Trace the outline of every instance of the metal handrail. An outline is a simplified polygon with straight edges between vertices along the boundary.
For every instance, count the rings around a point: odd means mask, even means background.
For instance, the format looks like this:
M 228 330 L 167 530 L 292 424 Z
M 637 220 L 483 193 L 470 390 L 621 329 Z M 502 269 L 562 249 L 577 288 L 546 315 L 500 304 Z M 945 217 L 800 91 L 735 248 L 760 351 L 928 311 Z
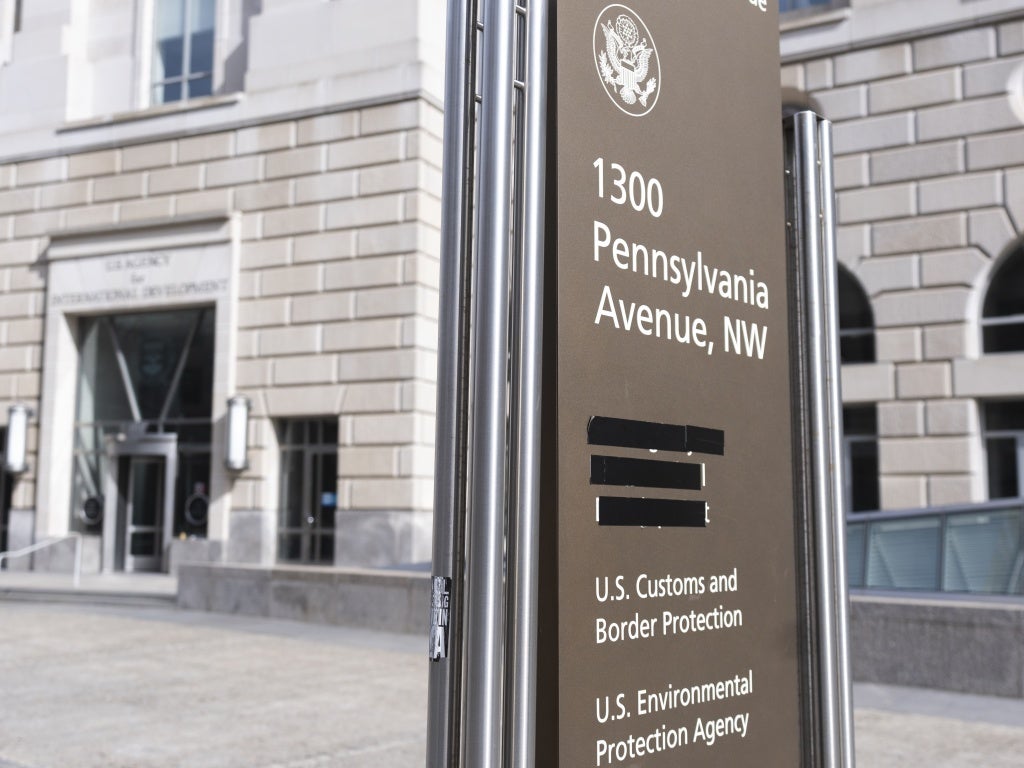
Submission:
M 1024 507 L 1024 498 L 1007 498 L 992 501 L 895 510 L 860 512 L 848 512 L 846 516 L 846 523 L 851 524 L 870 522 L 889 521 L 948 515 L 962 513 L 980 513 L 988 511 L 999 511 Z
M 18 550 L 4 552 L 0 552 L 0 566 L 4 559 L 8 560 L 30 554 L 71 539 L 75 539 L 75 553 L 73 571 L 73 586 L 76 590 L 80 586 L 82 551 L 82 536 L 75 531 L 64 536 L 43 541 Z

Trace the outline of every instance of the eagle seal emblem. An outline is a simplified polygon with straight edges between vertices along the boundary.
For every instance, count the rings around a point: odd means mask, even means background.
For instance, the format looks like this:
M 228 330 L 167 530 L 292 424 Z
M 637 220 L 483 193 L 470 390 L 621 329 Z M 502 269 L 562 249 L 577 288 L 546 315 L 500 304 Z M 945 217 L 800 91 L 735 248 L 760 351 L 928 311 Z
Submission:
M 619 109 L 631 116 L 641 116 L 649 113 L 656 103 L 660 90 L 660 64 L 653 38 L 646 25 L 636 12 L 623 5 L 614 4 L 606 7 L 598 16 L 594 30 L 594 51 L 597 70 L 607 95 Z

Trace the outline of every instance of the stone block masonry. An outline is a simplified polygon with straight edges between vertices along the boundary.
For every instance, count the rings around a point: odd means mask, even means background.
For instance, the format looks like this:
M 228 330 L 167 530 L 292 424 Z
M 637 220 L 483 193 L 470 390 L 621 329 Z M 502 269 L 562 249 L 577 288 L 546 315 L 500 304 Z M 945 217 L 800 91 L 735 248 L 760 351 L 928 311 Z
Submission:
M 927 20 L 879 43 L 870 39 L 869 24 L 852 29 L 843 50 L 819 55 L 803 42 L 790 48 L 801 53 L 788 56 L 784 31 L 782 86 L 801 89 L 819 112 L 833 121 L 840 259 L 868 295 L 876 329 L 876 363 L 843 366 L 844 400 L 850 404 L 878 404 L 881 498 L 883 509 L 976 502 L 987 500 L 985 456 L 978 404 L 993 398 L 1024 398 L 1018 355 L 985 355 L 981 345 L 980 318 L 989 281 L 998 259 L 1022 239 L 1024 222 L 1024 95 L 1015 84 L 1024 78 L 1024 7 L 1019 18 L 985 23 L 964 13 L 961 27 L 951 23 L 940 33 L 926 32 Z M 927 5 L 907 0 L 891 0 L 873 11 L 854 9 L 854 15 L 888 14 L 889 20 Z
M 339 419 L 343 460 L 338 463 L 338 517 L 356 536 L 371 530 L 375 547 L 362 562 L 359 547 L 346 542 L 344 566 L 424 561 L 430 557 L 431 463 L 400 459 L 432 448 L 436 335 L 439 234 L 441 118 L 439 107 L 414 97 L 386 104 L 181 136 L 0 165 L 0 409 L 17 400 L 38 407 L 46 300 L 45 264 L 49 238 L 99 226 L 114 232 L 131 221 L 173 229 L 184 217 L 225 216 L 238 219 L 238 332 L 234 367 L 237 390 L 253 399 L 252 428 L 262 436 L 250 468 L 235 479 L 233 525 L 250 545 L 225 547 L 230 557 L 267 563 L 274 544 L 250 539 L 275 535 L 277 506 L 272 424 L 278 419 L 311 416 Z M 19 485 L 34 488 L 31 472 Z M 18 499 L 31 509 L 35 499 Z

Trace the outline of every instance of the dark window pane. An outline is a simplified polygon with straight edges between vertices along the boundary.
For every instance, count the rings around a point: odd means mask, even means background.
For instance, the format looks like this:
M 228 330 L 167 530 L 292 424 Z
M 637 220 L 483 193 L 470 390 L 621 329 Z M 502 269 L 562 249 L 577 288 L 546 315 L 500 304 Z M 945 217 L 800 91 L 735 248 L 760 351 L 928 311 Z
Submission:
M 840 334 L 840 360 L 844 363 L 874 362 L 875 358 L 875 342 L 873 330 L 854 334 Z
M 167 415 L 171 418 L 195 418 L 208 419 L 211 413 L 213 348 L 212 344 L 213 320 L 210 309 L 112 315 L 109 320 L 124 355 L 143 419 L 157 419 L 168 405 Z M 174 376 L 183 353 L 186 357 L 186 366 L 173 392 Z
M 299 562 L 330 564 L 334 562 L 334 531 L 337 506 L 337 417 L 327 419 L 285 420 L 277 423 L 276 428 L 281 444 L 281 506 L 279 522 L 280 559 Z M 330 442 L 321 442 L 330 437 Z
M 1007 438 L 990 438 L 986 442 L 989 494 L 990 499 L 1009 498 L 1017 498 L 1020 493 L 1019 479 L 1017 475 L 1017 441 L 1014 437 Z
M 875 358 L 873 313 L 867 296 L 856 279 L 845 268 L 839 267 L 837 277 L 838 291 L 841 361 L 845 363 L 854 363 L 873 362 Z
M 983 317 L 993 317 L 1024 314 L 1024 250 L 1019 250 L 1006 259 L 993 275 L 985 300 L 983 310 Z
M 987 431 L 1008 430 L 1019 430 L 1024 431 L 1024 401 L 997 401 L 985 403 L 984 408 L 985 427 Z
M 200 78 L 193 79 L 188 82 L 188 93 L 187 98 L 197 98 L 212 95 L 212 77 L 208 75 Z
M 334 538 L 333 528 L 320 536 L 320 546 L 318 554 L 318 558 L 321 563 L 330 564 L 334 562 Z
M 214 310 L 183 311 L 179 320 L 183 335 L 181 346 L 176 346 L 173 364 L 176 368 L 185 343 L 191 337 L 192 342 L 188 348 L 182 375 L 175 391 L 163 390 L 161 397 L 172 396 L 167 414 L 171 418 L 191 419 L 196 418 L 208 419 L 212 411 L 214 339 Z
M 9 476 L 0 469 L 0 551 L 8 551 L 7 537 L 13 485 Z M 2 458 L 2 450 L 6 443 L 6 428 L 0 427 L 0 458 Z M 4 463 L 0 460 L 0 466 Z
M 983 347 L 985 352 L 999 352 L 1024 351 L 1024 321 L 1003 325 L 984 325 L 984 320 L 992 318 L 1007 318 L 1020 315 L 1024 316 L 1024 249 L 1018 249 L 1001 264 L 992 276 L 983 307 Z
M 173 422 L 167 425 L 166 431 L 175 432 L 178 436 L 178 441 L 179 447 L 186 446 L 191 446 L 196 447 L 203 446 L 207 446 L 211 443 L 212 429 L 209 423 L 193 424 L 174 424 Z
M 983 326 L 983 348 L 986 353 L 994 353 L 1024 351 L 1024 323 L 1014 324 L 989 325 Z
M 281 534 L 279 537 L 279 559 L 283 561 L 297 561 L 301 560 L 301 536 L 296 534 Z
M 157 534 L 153 533 L 132 533 L 130 537 L 130 554 L 133 556 L 154 556 L 158 554 L 157 538 Z
M 180 101 L 182 97 L 182 84 L 180 81 L 156 86 L 154 89 L 154 103 L 159 104 L 170 103 Z
M 191 47 L 190 51 L 189 74 L 198 74 L 213 71 L 213 52 L 214 38 L 213 29 L 192 33 L 190 41 Z
M 877 410 L 875 405 L 856 407 L 844 407 L 843 412 L 843 426 L 845 435 L 873 436 L 877 435 Z
M 78 393 L 78 422 L 131 421 L 132 415 L 126 389 L 119 369 L 108 322 L 102 318 L 85 318 L 80 321 L 80 369 Z
M 189 10 L 190 22 L 190 30 L 196 32 L 208 30 L 212 31 L 214 27 L 216 6 L 216 0 L 189 0 L 190 4 Z
M 184 37 L 173 37 L 168 39 L 158 40 L 156 44 L 158 60 L 155 64 L 155 69 L 161 81 L 181 77 L 183 73 Z
M 290 450 L 283 453 L 281 461 L 282 473 L 281 481 L 282 503 L 282 519 L 286 528 L 301 528 L 305 516 L 303 508 L 303 455 L 301 451 L 295 450 Z
M 880 506 L 877 425 L 877 408 L 874 404 L 867 406 L 851 406 L 843 409 L 844 449 L 846 456 L 846 466 L 849 476 L 846 481 L 849 487 L 849 492 L 847 502 L 850 506 L 849 512 L 876 511 Z
M 880 505 L 878 471 L 878 441 L 853 441 L 850 446 L 851 459 L 850 464 L 852 476 L 850 480 L 852 493 L 852 511 L 857 512 L 878 510 Z
M 188 535 L 205 536 L 207 532 L 210 470 L 211 455 L 209 451 L 201 452 L 182 452 L 179 456 L 178 476 L 176 481 L 174 535 L 184 533 Z M 179 449 L 181 445 L 179 436 Z

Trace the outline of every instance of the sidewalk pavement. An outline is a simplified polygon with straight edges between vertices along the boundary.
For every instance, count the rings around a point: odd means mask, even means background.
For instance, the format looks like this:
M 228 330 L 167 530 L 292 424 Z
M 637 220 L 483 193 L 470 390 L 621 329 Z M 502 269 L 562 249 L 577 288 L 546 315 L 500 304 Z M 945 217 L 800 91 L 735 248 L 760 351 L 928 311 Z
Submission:
M 420 768 L 425 763 L 426 647 L 424 638 L 264 619 L 191 612 L 161 607 L 117 607 L 0 601 L 0 768 Z M 956 767 L 1007 768 L 1024 764 L 1024 702 L 882 686 L 856 686 L 856 751 L 861 768 Z

